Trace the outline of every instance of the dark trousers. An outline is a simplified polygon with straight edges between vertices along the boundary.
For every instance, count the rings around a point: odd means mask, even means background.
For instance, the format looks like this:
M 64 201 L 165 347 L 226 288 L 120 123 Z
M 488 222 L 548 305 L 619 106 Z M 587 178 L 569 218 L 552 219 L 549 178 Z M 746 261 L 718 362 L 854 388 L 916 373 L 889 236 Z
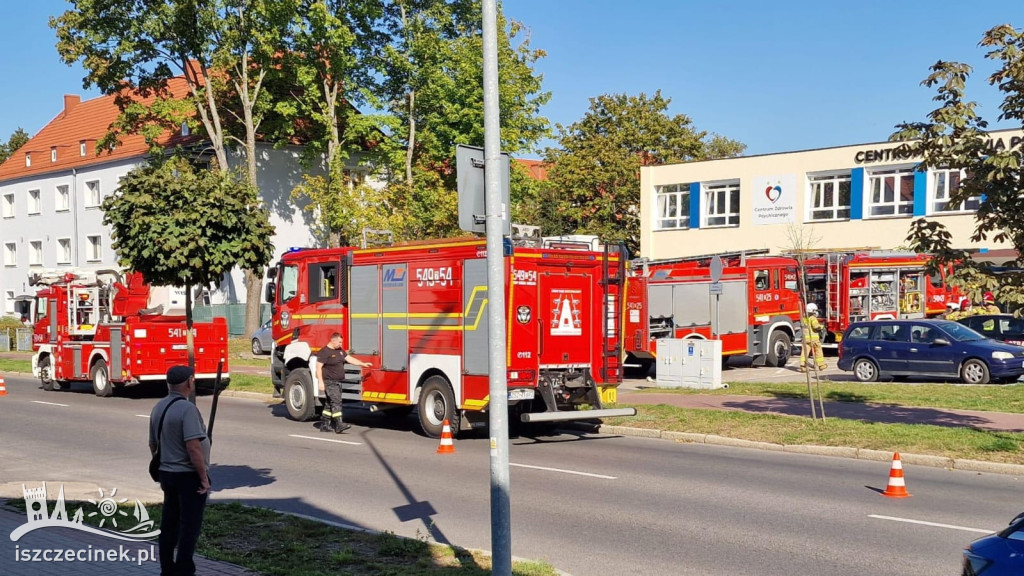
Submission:
M 164 498 L 159 539 L 159 552 L 162 576 L 194 576 L 195 566 L 193 557 L 200 532 L 208 494 L 198 494 L 201 482 L 197 472 L 174 472 L 160 471 L 160 484 L 164 494 Z
M 342 381 L 325 380 L 325 398 L 322 416 L 322 420 L 330 420 L 337 424 L 342 422 Z

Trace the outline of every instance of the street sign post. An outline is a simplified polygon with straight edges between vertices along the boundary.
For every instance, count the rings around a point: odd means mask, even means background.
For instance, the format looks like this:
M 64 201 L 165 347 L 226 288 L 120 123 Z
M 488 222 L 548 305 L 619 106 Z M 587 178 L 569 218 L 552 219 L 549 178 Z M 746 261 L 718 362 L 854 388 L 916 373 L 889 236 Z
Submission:
M 486 182 L 484 149 L 459 144 L 456 148 L 456 161 L 457 189 L 459 201 L 459 228 L 467 232 L 478 233 L 486 233 Z M 510 156 L 506 153 L 501 153 L 497 168 L 500 204 L 497 215 L 501 220 L 501 234 L 507 236 L 511 234 L 509 211 L 510 181 Z
M 709 289 L 709 293 L 715 295 L 715 312 L 712 325 L 712 334 L 713 338 L 719 338 L 719 333 L 720 299 L 722 292 L 722 286 L 720 282 L 724 267 L 723 261 L 720 256 L 716 255 L 712 258 L 710 265 L 710 270 L 711 284 Z

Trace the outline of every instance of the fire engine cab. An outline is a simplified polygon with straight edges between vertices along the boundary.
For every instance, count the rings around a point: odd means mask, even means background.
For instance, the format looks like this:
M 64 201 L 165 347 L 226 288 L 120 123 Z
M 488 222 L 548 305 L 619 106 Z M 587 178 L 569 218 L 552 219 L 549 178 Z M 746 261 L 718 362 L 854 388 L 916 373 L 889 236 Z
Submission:
M 273 306 L 272 380 L 285 400 L 289 416 L 299 422 L 311 419 L 325 394 L 316 378 L 316 353 L 336 331 L 342 335 L 344 350 L 373 364 L 361 378 L 357 368 L 343 386 L 344 399 L 387 414 L 406 415 L 416 408 L 423 432 L 437 438 L 447 418 L 454 432 L 482 421 L 489 402 L 487 247 L 483 239 L 469 237 L 364 248 L 299 249 L 287 252 L 268 274 L 267 299 Z M 634 409 L 603 409 L 603 403 L 615 400 L 615 389 L 621 382 L 619 325 L 624 263 L 618 251 L 520 246 L 507 239 L 503 248 L 507 328 L 505 371 L 510 412 L 524 422 L 575 420 L 636 414 Z
M 167 370 L 175 364 L 187 364 L 187 334 L 183 291 L 170 288 L 150 288 L 138 273 L 121 274 L 114 270 L 84 271 L 61 270 L 31 275 L 30 285 L 39 286 L 35 300 L 32 369 L 46 391 L 59 389 L 74 381 L 91 381 L 95 395 L 103 397 L 112 396 L 115 387 L 165 379 Z M 214 318 L 211 323 L 193 323 L 196 381 L 202 385 L 213 384 L 218 364 L 223 360 L 222 382 L 228 381 L 227 360 L 228 329 L 224 318 Z
M 663 338 L 718 339 L 722 341 L 723 362 L 730 356 L 745 354 L 753 356 L 755 365 L 785 366 L 800 335 L 800 299 L 798 290 L 796 261 L 790 258 L 767 255 L 768 250 L 750 250 L 659 260 L 637 259 L 630 262 L 626 293 L 626 315 L 624 325 L 626 364 L 638 367 L 646 375 L 657 354 L 656 340 Z M 716 260 L 722 265 L 717 274 L 713 273 Z
M 838 249 L 825 252 L 803 253 L 808 293 L 808 302 L 815 302 L 822 311 L 828 333 L 823 342 L 824 346 L 836 347 L 849 323 L 863 320 L 904 319 L 933 317 L 945 314 L 947 302 L 953 301 L 955 293 L 946 280 L 952 273 L 952 266 L 946 265 L 930 275 L 928 269 L 930 255 L 901 251 L 870 249 Z

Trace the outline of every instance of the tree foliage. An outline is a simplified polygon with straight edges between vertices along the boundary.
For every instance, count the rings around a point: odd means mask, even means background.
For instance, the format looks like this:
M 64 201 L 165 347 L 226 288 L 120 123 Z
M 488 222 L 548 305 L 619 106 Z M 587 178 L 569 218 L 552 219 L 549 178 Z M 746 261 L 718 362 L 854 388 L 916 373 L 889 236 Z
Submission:
M 269 241 L 273 231 L 267 222 L 267 214 L 254 189 L 235 174 L 194 168 L 186 158 L 174 157 L 165 161 L 157 160 L 132 170 L 122 178 L 116 192 L 104 199 L 101 207 L 104 213 L 103 223 L 111 228 L 112 245 L 122 266 L 141 273 L 148 283 L 155 285 L 193 286 L 214 284 L 236 266 L 246 269 L 260 269 L 270 261 L 273 249 Z
M 697 130 L 689 117 L 682 114 L 671 116 L 667 112 L 670 101 L 658 91 L 651 98 L 645 95 L 607 94 L 590 99 L 590 107 L 582 119 L 566 127 L 559 125 L 558 147 L 546 150 L 545 158 L 550 167 L 549 189 L 541 193 L 541 204 L 549 214 L 552 227 L 544 234 L 595 234 L 608 241 L 624 242 L 634 255 L 639 250 L 639 167 L 686 161 L 738 156 L 746 148 L 743 144 L 715 134 Z
M 899 124 L 892 139 L 906 141 L 909 152 L 921 158 L 921 169 L 958 169 L 963 170 L 959 189 L 950 191 L 950 204 L 957 206 L 974 197 L 984 198 L 977 211 L 975 229 L 970 238 L 972 245 L 989 240 L 1006 243 L 1024 255 L 1024 146 L 995 146 L 987 133 L 989 123 L 978 112 L 976 102 L 967 99 L 966 87 L 973 68 L 963 63 L 938 61 L 922 84 L 937 91 L 933 99 L 940 105 L 928 114 L 925 121 Z M 907 239 L 915 251 L 936 254 L 935 263 L 956 263 L 953 283 L 966 289 L 973 300 L 978 301 L 982 292 L 992 290 L 1000 301 L 1024 304 L 1024 275 L 1017 273 L 997 274 L 990 263 L 974 260 L 963 245 L 955 245 L 952 236 L 942 223 L 922 218 L 914 221 Z M 985 57 L 999 66 L 988 78 L 988 83 L 1003 95 L 998 118 L 1024 129 L 1024 31 L 1002 24 L 986 32 L 979 44 L 987 50 Z M 1010 266 L 1021 266 L 1020 256 Z
M 29 134 L 19 127 L 14 131 L 6 142 L 0 142 L 0 165 L 9 158 L 30 139 Z

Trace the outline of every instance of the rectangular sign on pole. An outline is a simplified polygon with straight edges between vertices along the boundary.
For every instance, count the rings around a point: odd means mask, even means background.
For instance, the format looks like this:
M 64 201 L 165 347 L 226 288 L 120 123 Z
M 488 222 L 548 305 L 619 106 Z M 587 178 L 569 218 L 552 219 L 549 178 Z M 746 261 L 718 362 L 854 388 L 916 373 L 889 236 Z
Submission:
M 457 145 L 456 151 L 457 190 L 459 199 L 459 225 L 462 230 L 473 233 L 484 233 L 486 212 L 485 194 L 485 170 L 484 149 L 463 145 Z M 500 213 L 496 215 L 501 218 L 501 235 L 508 236 L 511 232 L 509 212 L 510 166 L 510 157 L 506 152 L 500 155 L 499 175 Z

